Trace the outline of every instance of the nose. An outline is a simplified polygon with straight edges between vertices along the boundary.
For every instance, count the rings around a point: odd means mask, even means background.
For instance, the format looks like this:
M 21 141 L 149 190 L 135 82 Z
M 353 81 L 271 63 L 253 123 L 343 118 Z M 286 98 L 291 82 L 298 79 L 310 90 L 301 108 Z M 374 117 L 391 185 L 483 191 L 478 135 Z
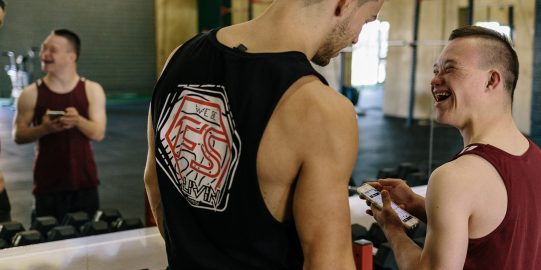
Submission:
M 431 80 L 431 86 L 441 85 L 443 80 L 443 79 L 440 72 L 434 72 L 433 78 Z

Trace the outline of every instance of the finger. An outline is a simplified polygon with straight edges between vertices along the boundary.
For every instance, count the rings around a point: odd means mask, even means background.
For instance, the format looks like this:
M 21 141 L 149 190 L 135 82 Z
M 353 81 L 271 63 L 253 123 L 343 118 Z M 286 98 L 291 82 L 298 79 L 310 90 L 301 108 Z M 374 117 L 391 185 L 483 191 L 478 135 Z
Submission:
M 387 190 L 383 190 L 381 193 L 381 195 L 383 203 L 383 208 L 391 208 L 391 200 L 389 192 Z
M 375 181 L 372 181 L 368 182 L 364 182 L 379 190 L 381 188 L 381 184 L 379 182 Z
M 365 213 L 371 216 L 373 216 L 373 213 L 371 209 L 368 209 L 364 212 L 367 212 Z

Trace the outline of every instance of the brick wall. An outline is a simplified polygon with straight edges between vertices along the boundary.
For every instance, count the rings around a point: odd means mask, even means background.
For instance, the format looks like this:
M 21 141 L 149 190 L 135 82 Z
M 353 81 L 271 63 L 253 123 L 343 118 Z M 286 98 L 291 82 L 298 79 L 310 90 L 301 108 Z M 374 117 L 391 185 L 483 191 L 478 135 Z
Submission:
M 8 4 L 4 27 L 0 31 L 0 51 L 10 50 L 22 55 L 29 47 L 38 47 L 53 28 L 66 28 L 72 30 L 78 34 L 82 41 L 82 53 L 79 62 L 79 74 L 102 84 L 108 96 L 127 95 L 150 95 L 156 78 L 155 12 L 154 1 L 150 0 L 94 0 L 90 1 L 72 0 L 7 0 Z M 11 87 L 8 78 L 3 69 L 8 62 L 6 57 L 0 57 L 0 97 L 8 97 Z M 39 61 L 36 67 L 39 72 Z
M 541 145 L 541 0 L 536 0 L 536 8 L 535 25 L 534 48 L 533 73 L 533 82 L 531 118 L 531 130 L 530 134 L 534 141 L 539 145 Z

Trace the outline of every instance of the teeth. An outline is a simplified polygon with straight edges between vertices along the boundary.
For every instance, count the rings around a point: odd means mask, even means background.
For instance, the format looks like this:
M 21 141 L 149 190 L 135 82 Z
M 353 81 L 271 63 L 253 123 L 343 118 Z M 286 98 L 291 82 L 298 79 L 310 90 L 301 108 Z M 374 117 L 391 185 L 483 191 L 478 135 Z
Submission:
M 451 93 L 446 91 L 438 91 L 440 92 L 436 92 L 435 91 L 434 96 L 437 101 L 439 101 L 443 100 L 449 97 L 450 95 L 451 97 Z

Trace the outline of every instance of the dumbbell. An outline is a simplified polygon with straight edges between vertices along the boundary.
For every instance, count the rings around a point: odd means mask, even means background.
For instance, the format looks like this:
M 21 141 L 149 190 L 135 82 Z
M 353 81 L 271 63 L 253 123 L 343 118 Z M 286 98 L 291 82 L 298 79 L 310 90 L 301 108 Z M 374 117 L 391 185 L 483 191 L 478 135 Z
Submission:
M 405 179 L 406 179 L 407 184 L 411 187 L 416 186 L 427 185 L 428 183 L 428 177 L 426 173 L 422 172 L 415 172 L 407 175 Z
M 70 225 L 60 225 L 62 226 L 57 226 L 51 229 L 47 234 L 47 240 L 50 241 L 55 241 L 69 239 L 78 237 L 78 233 L 74 226 Z
M 398 177 L 398 173 L 396 168 L 383 168 L 379 170 L 377 175 L 377 179 L 392 178 L 396 178 Z
M 88 213 L 87 213 L 83 211 L 78 211 L 80 212 L 74 212 L 66 214 L 62 222 L 62 225 L 67 226 L 72 226 L 77 229 L 78 229 L 83 225 L 90 220 Z
M 135 229 L 141 228 L 145 227 L 141 219 L 137 218 L 122 218 L 120 217 L 113 221 L 111 225 L 113 231 L 121 231 Z
M 45 241 L 44 240 L 40 232 L 36 230 L 30 230 L 28 231 L 23 231 L 16 233 L 12 240 L 12 243 L 13 247 L 24 246 L 28 245 L 41 243 Z
M 366 239 L 371 241 L 376 248 L 379 248 L 381 244 L 387 241 L 387 240 L 383 231 L 379 225 L 377 223 L 373 223 L 370 228 L 367 235 Z
M 38 217 L 33 220 L 32 224 L 30 229 L 39 231 L 42 235 L 42 236 L 46 236 L 49 230 L 53 228 L 54 227 L 59 225 L 57 220 L 55 217 L 51 216 L 44 216 L 42 217 Z
M 105 209 L 101 209 L 97 211 L 96 212 L 93 218 L 93 221 L 105 221 L 106 223 L 110 224 L 122 215 L 120 213 L 117 209 L 111 208 L 107 208 Z
M 24 226 L 19 222 L 13 221 L 9 221 L 11 222 L 6 222 L 0 223 L 0 238 L 5 240 L 8 244 L 12 244 L 12 240 L 16 233 L 20 232 L 25 230 Z
M 420 171 L 419 170 L 414 163 L 410 162 L 403 162 L 399 164 L 397 168 L 397 177 L 401 179 L 406 179 L 407 176 L 412 173 L 416 172 Z
M 395 259 L 394 254 L 388 242 L 385 242 L 380 245 L 374 257 L 374 269 L 377 270 L 398 270 L 398 267 Z
M 80 231 L 81 236 L 86 236 L 97 235 L 101 234 L 108 233 L 110 232 L 109 225 L 107 222 L 103 221 L 88 221 L 83 225 L 81 226 Z

